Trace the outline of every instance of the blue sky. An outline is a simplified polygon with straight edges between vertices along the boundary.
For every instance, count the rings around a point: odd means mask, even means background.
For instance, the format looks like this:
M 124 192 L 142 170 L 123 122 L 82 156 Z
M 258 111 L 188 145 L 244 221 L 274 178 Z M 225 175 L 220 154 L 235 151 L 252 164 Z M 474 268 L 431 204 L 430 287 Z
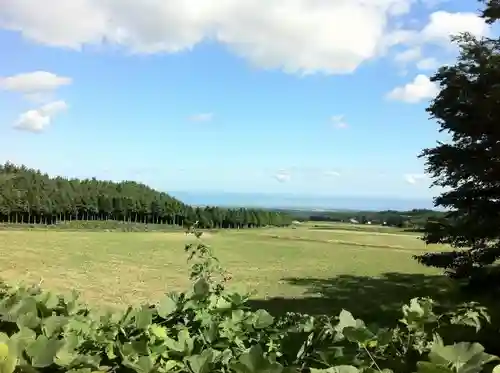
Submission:
M 425 177 L 422 160 L 416 158 L 422 148 L 434 145 L 438 137 L 436 124 L 428 120 L 425 108 L 437 89 L 428 80 L 438 65 L 453 61 L 455 52 L 447 37 L 462 30 L 485 36 L 489 31 L 475 13 L 479 5 L 474 2 L 415 0 L 287 0 L 265 1 L 251 0 L 222 0 L 215 6 L 208 0 L 133 1 L 53 0 L 26 0 L 0 0 L 0 87 L 0 162 L 8 160 L 38 168 L 51 174 L 112 179 L 136 179 L 162 190 L 197 190 L 343 196 L 384 196 L 426 198 L 436 194 Z

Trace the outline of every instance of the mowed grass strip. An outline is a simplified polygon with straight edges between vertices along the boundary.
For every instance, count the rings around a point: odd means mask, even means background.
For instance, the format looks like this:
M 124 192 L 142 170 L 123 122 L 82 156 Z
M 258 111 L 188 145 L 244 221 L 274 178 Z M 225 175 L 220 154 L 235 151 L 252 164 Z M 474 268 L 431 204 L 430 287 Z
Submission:
M 183 250 L 185 244 L 195 239 L 180 232 L 154 233 L 25 231 L 1 231 L 0 236 L 0 278 L 10 283 L 21 281 L 28 283 L 37 283 L 43 278 L 43 288 L 63 293 L 74 289 L 82 293 L 83 298 L 91 304 L 118 306 L 156 300 L 166 292 L 174 290 L 185 290 L 189 285 L 188 273 L 189 269 Z M 306 228 L 234 230 L 207 234 L 203 240 L 213 248 L 222 265 L 234 276 L 231 285 L 236 290 L 255 290 L 254 298 L 263 299 L 276 297 L 299 298 L 308 295 L 312 290 L 305 287 L 306 280 L 321 279 L 327 281 L 344 276 L 352 276 L 376 278 L 388 273 L 432 275 L 437 272 L 419 265 L 411 256 L 428 249 L 422 241 L 413 236 L 400 236 L 363 234 L 338 231 L 312 231 Z M 370 245 L 379 246 L 375 251 Z

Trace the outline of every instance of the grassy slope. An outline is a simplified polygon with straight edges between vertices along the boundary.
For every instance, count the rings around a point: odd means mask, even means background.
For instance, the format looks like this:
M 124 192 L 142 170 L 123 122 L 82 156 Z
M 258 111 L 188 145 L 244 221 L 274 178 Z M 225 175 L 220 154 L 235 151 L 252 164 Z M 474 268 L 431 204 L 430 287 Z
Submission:
M 446 279 L 434 278 L 436 271 L 418 265 L 410 256 L 426 250 L 425 244 L 414 235 L 336 230 L 317 230 L 306 226 L 295 229 L 269 229 L 230 231 L 207 234 L 204 240 L 213 246 L 216 254 L 233 276 L 233 286 L 239 290 L 256 289 L 254 305 L 277 312 L 296 311 L 315 313 L 334 313 L 344 307 L 368 319 L 383 307 L 396 311 L 401 305 L 413 296 L 434 294 L 448 285 Z M 81 292 L 84 298 L 91 303 L 113 306 L 155 300 L 167 291 L 185 289 L 188 285 L 186 257 L 183 253 L 183 246 L 190 238 L 181 232 L 149 233 L 23 231 L 0 231 L 0 277 L 9 282 L 22 280 L 28 282 L 44 281 L 44 288 L 64 292 L 73 288 Z

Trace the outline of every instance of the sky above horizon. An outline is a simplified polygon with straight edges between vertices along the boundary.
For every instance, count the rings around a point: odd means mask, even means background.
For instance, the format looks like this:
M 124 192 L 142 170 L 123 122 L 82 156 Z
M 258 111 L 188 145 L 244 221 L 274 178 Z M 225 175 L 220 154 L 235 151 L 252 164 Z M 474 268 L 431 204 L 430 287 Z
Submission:
M 0 154 L 0 162 L 21 163 L 54 175 L 140 181 L 162 190 L 198 190 L 311 195 L 388 196 L 403 198 L 426 198 L 437 194 L 424 172 L 423 160 L 416 158 L 423 148 L 433 146 L 440 137 L 436 123 L 429 120 L 425 109 L 438 90 L 428 79 L 441 64 L 453 63 L 457 50 L 450 42 L 449 36 L 466 30 L 479 37 L 493 32 L 476 14 L 480 4 L 474 1 L 411 0 L 165 0 L 0 0 Z

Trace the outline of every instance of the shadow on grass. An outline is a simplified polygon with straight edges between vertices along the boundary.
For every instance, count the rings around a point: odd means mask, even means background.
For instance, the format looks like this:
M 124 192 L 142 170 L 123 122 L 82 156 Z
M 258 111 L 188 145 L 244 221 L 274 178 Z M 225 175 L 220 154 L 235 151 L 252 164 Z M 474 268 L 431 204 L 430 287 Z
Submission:
M 371 277 L 347 275 L 341 275 L 331 279 L 309 278 L 286 278 L 282 280 L 292 285 L 304 288 L 304 295 L 299 298 L 273 298 L 252 300 L 249 305 L 253 308 L 263 308 L 275 315 L 281 315 L 287 312 L 293 312 L 306 313 L 312 315 L 321 315 L 325 314 L 333 316 L 338 315 L 343 308 L 351 312 L 355 317 L 360 318 L 369 323 L 374 322 L 380 325 L 393 325 L 401 316 L 401 307 L 409 302 L 410 298 L 428 296 L 439 302 L 452 302 L 459 299 L 459 293 L 452 281 L 443 276 L 429 276 L 418 274 L 386 273 L 379 277 Z
M 466 293 L 460 290 L 456 282 L 444 276 L 429 276 L 418 274 L 386 273 L 379 277 L 372 277 L 344 275 L 329 279 L 313 278 L 286 278 L 282 280 L 292 285 L 304 288 L 304 295 L 299 298 L 280 298 L 258 299 L 249 302 L 251 307 L 255 309 L 261 308 L 266 309 L 273 315 L 278 316 L 288 312 L 306 313 L 312 315 L 324 315 L 337 316 L 343 308 L 351 312 L 355 317 L 363 320 L 368 324 L 372 323 L 387 327 L 395 326 L 402 315 L 402 306 L 415 297 L 430 297 L 441 304 L 451 306 L 467 301 L 476 300 L 489 309 L 489 313 L 492 318 L 492 324 L 484 326 L 477 335 L 473 328 L 467 328 L 459 334 L 451 334 L 456 340 L 473 341 L 481 342 L 488 352 L 500 356 L 500 345 L 498 341 L 500 326 L 500 315 L 498 298 L 484 297 L 470 292 Z

